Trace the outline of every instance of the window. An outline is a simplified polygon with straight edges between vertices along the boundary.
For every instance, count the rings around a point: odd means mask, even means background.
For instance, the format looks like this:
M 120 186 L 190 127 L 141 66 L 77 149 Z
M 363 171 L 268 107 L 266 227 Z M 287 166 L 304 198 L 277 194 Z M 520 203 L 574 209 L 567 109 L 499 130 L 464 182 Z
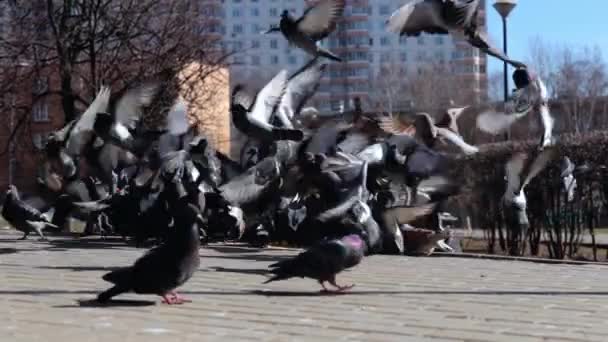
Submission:
M 407 61 L 407 53 L 405 52 L 401 52 L 400 55 L 400 60 L 403 62 Z
M 379 15 L 386 15 L 390 14 L 390 7 L 387 5 L 381 5 L 379 8 Z
M 255 34 L 259 34 L 262 30 L 261 26 L 259 24 L 255 23 L 251 25 L 251 33 Z
M 259 40 L 252 40 L 251 45 L 251 47 L 255 49 L 255 48 L 259 48 L 260 47 L 260 43 Z
M 387 36 L 383 36 L 380 40 L 380 44 L 381 46 L 385 46 L 390 45 L 390 38 Z
M 279 57 L 275 55 L 272 55 L 270 59 L 270 63 L 274 65 L 279 64 Z
M 391 59 L 391 57 L 390 53 L 385 53 L 381 54 L 380 58 L 380 62 L 389 62 Z
M 275 17 L 278 16 L 278 12 L 277 8 L 271 8 L 269 11 L 269 13 L 271 17 Z
M 232 17 L 240 17 L 241 15 L 240 9 L 236 8 L 237 9 L 233 9 L 232 12 Z
M 32 114 L 34 123 L 35 122 L 46 122 L 50 121 L 48 111 L 48 106 L 45 100 L 39 100 L 39 101 L 35 103 L 32 109 Z
M 424 38 L 421 34 L 419 37 L 418 35 L 417 42 L 418 40 L 418 45 L 424 45 Z
M 243 26 L 239 24 L 235 24 L 234 26 L 233 24 L 233 28 L 232 30 L 233 34 L 238 34 L 243 33 Z
M 444 38 L 441 36 L 437 36 L 435 39 L 437 45 L 443 45 L 444 43 Z
M 255 66 L 261 65 L 260 64 L 260 60 L 259 56 L 251 56 L 251 64 Z
M 258 17 L 259 15 L 259 9 L 256 7 L 255 7 L 251 9 L 251 15 L 255 17 Z
M 273 49 L 277 49 L 278 47 L 278 43 L 276 39 L 272 39 L 270 42 L 270 48 Z
M 407 43 L 407 38 L 408 38 L 405 34 L 404 36 L 400 36 L 399 39 L 399 44 L 404 45 Z
M 295 56 L 290 56 L 292 55 L 288 56 L 288 63 L 292 65 L 298 64 L 297 63 L 297 57 Z

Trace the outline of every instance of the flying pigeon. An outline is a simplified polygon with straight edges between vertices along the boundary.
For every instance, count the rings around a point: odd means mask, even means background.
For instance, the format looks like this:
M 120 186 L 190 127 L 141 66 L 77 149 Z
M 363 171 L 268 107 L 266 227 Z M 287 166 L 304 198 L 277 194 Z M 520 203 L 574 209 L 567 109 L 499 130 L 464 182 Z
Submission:
M 540 152 L 532 159 L 527 153 L 515 153 L 505 165 L 505 172 L 507 183 L 505 192 L 503 196 L 503 203 L 505 211 L 506 221 L 511 227 L 523 230 L 527 229 L 529 225 L 526 211 L 527 205 L 527 200 L 525 194 L 525 186 L 537 175 L 542 171 L 553 158 L 555 153 L 554 149 L 546 149 Z
M 271 120 L 283 97 L 287 86 L 287 71 L 283 70 L 276 75 L 263 89 L 259 91 L 254 101 L 247 95 L 243 86 L 238 85 L 234 88 L 232 93 L 231 108 L 232 119 L 236 128 L 248 136 L 264 141 L 289 140 L 301 141 L 304 136 L 301 130 L 283 128 L 279 128 L 270 124 Z
M 335 29 L 337 21 L 342 15 L 345 7 L 345 0 L 321 0 L 315 5 L 307 9 L 301 17 L 296 19 L 290 14 L 288 10 L 284 10 L 281 15 L 281 19 L 279 27 L 273 27 L 265 33 L 279 32 L 280 31 L 290 43 L 302 49 L 313 56 L 322 56 L 338 62 L 342 61 L 340 58 L 317 44 L 317 42 L 325 38 Z
M 513 60 L 506 56 L 499 50 L 490 45 L 487 35 L 477 24 L 480 0 L 411 0 L 393 13 L 386 23 L 389 31 L 400 35 L 413 36 L 418 36 L 422 33 L 437 34 L 444 34 L 455 33 L 464 35 L 469 43 L 487 53 L 516 67 L 526 67 L 523 63 Z
M 288 79 L 285 93 L 280 102 L 277 114 L 279 119 L 285 128 L 293 128 L 293 121 L 295 116 L 299 115 L 303 107 L 306 103 L 316 92 L 319 87 L 321 78 L 328 64 L 321 63 L 320 59 L 316 57 L 296 72 Z
M 9 188 L 6 193 L 1 213 L 5 220 L 18 230 L 24 233 L 22 239 L 26 239 L 29 234 L 33 229 L 40 236 L 42 240 L 46 239 L 42 232 L 42 230 L 49 227 L 58 229 L 57 225 L 52 224 L 49 219 L 38 210 L 21 200 L 17 188 L 13 185 L 9 185 Z
M 490 110 L 485 111 L 477 117 L 477 125 L 482 131 L 492 134 L 498 134 L 507 130 L 513 123 L 527 115 L 532 109 L 537 108 L 543 128 L 543 132 L 539 149 L 543 149 L 547 147 L 552 146 L 555 142 L 552 133 L 554 126 L 554 119 L 550 113 L 548 102 L 549 98 L 547 89 L 543 81 L 537 76 L 524 69 L 519 69 L 514 72 L 513 77 L 518 87 L 514 92 L 510 99 L 506 102 L 502 111 Z M 532 81 L 525 82 L 521 81 L 521 78 L 530 78 Z
M 467 144 L 458 133 L 447 128 L 441 127 L 434 123 L 434 121 L 428 113 L 420 113 L 416 115 L 415 125 L 416 129 L 416 136 L 427 146 L 433 149 L 438 138 L 442 138 L 449 141 L 461 149 L 464 153 L 468 155 L 477 153 L 479 150 L 477 147 Z
M 270 271 L 274 276 L 266 281 L 265 284 L 270 282 L 288 279 L 294 277 L 310 278 L 315 279 L 320 283 L 324 291 L 329 291 L 325 286 L 326 281 L 340 291 L 344 291 L 353 287 L 354 285 L 341 286 L 336 283 L 336 275 L 345 269 L 353 267 L 359 264 L 364 257 L 365 249 L 365 243 L 359 235 L 352 234 L 342 238 L 322 241 L 293 258 L 275 263 L 269 266 L 271 270 Z
M 175 289 L 190 279 L 199 266 L 200 262 L 198 251 L 200 246 L 199 224 L 203 221 L 197 208 L 189 204 L 179 209 L 174 217 L 175 223 L 174 231 L 167 242 L 151 250 L 138 259 L 132 266 L 113 271 L 104 275 L 103 279 L 114 284 L 114 286 L 98 295 L 97 300 L 102 303 L 109 301 L 113 296 L 132 291 L 139 294 L 155 294 L 161 296 L 165 304 L 180 304 L 189 301 L 176 293 Z

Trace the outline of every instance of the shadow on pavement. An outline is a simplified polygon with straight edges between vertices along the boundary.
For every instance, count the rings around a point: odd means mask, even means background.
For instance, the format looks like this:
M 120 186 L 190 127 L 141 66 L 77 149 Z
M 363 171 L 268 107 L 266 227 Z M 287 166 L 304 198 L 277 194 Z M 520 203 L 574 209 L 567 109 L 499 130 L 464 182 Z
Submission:
M 602 291 L 509 291 L 491 290 L 469 291 L 441 291 L 437 290 L 427 291 L 414 291 L 352 290 L 333 294 L 354 296 L 363 295 L 449 295 L 492 296 L 520 296 L 524 295 L 531 296 L 608 296 L 608 292 Z M 178 291 L 182 294 L 197 295 L 230 295 L 236 296 L 243 295 L 299 297 L 306 296 L 325 296 L 329 294 L 319 291 L 292 291 L 258 290 L 226 291 L 210 291 Z M 80 294 L 97 294 L 97 291 L 85 290 L 67 290 L 39 289 L 37 290 L 0 290 L 0 295 L 19 295 L 32 296 L 47 295 Z
M 118 269 L 121 267 L 115 267 L 93 266 L 38 266 L 36 267 L 40 269 L 61 270 L 71 270 L 76 272 L 83 271 L 113 271 Z
M 268 270 L 266 269 L 242 269 L 236 268 L 214 267 L 210 267 L 207 269 L 217 272 L 233 273 L 248 274 L 266 275 L 270 274 Z
M 264 254 L 249 254 L 247 255 L 217 255 L 205 256 L 205 258 L 209 259 L 213 258 L 220 259 L 247 260 L 265 262 L 276 262 L 288 259 L 293 258 L 293 255 L 286 255 Z
M 107 307 L 132 307 L 153 306 L 157 303 L 153 301 L 143 300 L 111 300 L 105 303 L 101 303 L 94 299 L 90 299 L 88 300 L 78 300 L 76 305 L 64 305 L 52 306 L 55 308 L 74 308 L 83 307 L 87 308 L 94 307 L 102 308 Z
M 259 248 L 243 246 L 218 245 L 208 245 L 202 248 L 206 249 L 210 249 L 218 252 L 225 253 L 259 253 L 259 252 L 264 250 L 264 248 Z

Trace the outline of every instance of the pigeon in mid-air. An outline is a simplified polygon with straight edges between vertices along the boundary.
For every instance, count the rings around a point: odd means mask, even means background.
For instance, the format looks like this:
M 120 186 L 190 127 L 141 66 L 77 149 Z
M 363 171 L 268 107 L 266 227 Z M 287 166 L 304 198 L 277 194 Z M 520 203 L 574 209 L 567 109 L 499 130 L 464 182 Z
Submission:
M 132 291 L 139 294 L 155 294 L 163 297 L 163 302 L 167 304 L 181 304 L 189 300 L 180 296 L 175 292 L 176 288 L 182 285 L 191 278 L 194 272 L 198 269 L 200 262 L 198 251 L 200 246 L 199 225 L 203 220 L 196 206 L 189 204 L 176 210 L 174 218 L 174 231 L 167 242 L 151 250 L 136 261 L 132 266 L 113 271 L 104 275 L 103 279 L 114 284 L 114 286 L 98 295 L 97 300 L 102 303 L 109 301 L 113 296 Z
M 337 20 L 341 17 L 344 11 L 345 4 L 345 0 L 322 0 L 315 5 L 307 9 L 301 17 L 296 19 L 286 10 L 282 12 L 279 27 L 273 27 L 265 33 L 281 32 L 290 43 L 302 49 L 313 56 L 322 56 L 332 60 L 339 62 L 343 60 L 316 43 L 325 38 L 335 29 Z
M 242 85 L 238 85 L 233 89 L 231 103 L 231 108 L 232 120 L 236 128 L 247 136 L 266 142 L 281 140 L 290 140 L 299 141 L 303 139 L 304 135 L 301 130 L 275 127 L 270 123 L 273 116 L 279 105 L 287 87 L 287 74 L 286 70 L 282 70 L 263 88 L 258 93 L 254 99 L 248 94 Z
M 420 113 L 416 115 L 415 125 L 416 129 L 416 136 L 426 145 L 431 148 L 434 148 L 436 142 L 440 137 L 450 142 L 460 148 L 464 153 L 468 155 L 477 153 L 480 149 L 465 142 L 461 135 L 454 131 L 448 128 L 442 127 L 435 123 L 429 114 L 425 113 Z
M 478 25 L 478 13 L 480 9 L 481 0 L 411 0 L 393 13 L 387 21 L 388 30 L 401 35 L 412 36 L 418 36 L 422 33 L 437 34 L 444 34 L 453 33 L 464 34 L 465 38 L 471 45 L 480 49 L 484 52 L 504 61 L 516 67 L 525 67 L 525 64 L 511 59 L 489 43 L 487 35 Z
M 271 268 L 270 272 L 275 275 L 264 283 L 288 279 L 294 277 L 310 278 L 315 279 L 320 283 L 324 291 L 330 291 L 325 286 L 326 281 L 340 291 L 344 291 L 353 287 L 354 285 L 341 286 L 336 283 L 336 275 L 345 269 L 353 267 L 359 264 L 364 256 L 366 247 L 365 243 L 359 235 L 353 234 L 337 239 L 322 241 L 293 258 L 275 263 L 269 266 Z
M 15 185 L 10 185 L 5 195 L 5 200 L 3 204 L 1 213 L 5 220 L 18 230 L 24 233 L 22 239 L 26 239 L 31 231 L 35 231 L 43 240 L 46 239 L 42 232 L 42 230 L 49 227 L 57 229 L 59 228 L 50 222 L 51 221 L 38 210 L 21 200 L 17 189 Z
M 513 155 L 505 165 L 505 177 L 507 181 L 506 189 L 503 198 L 503 203 L 505 214 L 505 220 L 511 229 L 518 229 L 524 231 L 529 227 L 529 223 L 526 211 L 527 207 L 527 201 L 525 193 L 525 186 L 535 177 L 551 162 L 555 155 L 556 151 L 551 148 L 538 152 L 533 156 L 527 153 L 517 153 Z

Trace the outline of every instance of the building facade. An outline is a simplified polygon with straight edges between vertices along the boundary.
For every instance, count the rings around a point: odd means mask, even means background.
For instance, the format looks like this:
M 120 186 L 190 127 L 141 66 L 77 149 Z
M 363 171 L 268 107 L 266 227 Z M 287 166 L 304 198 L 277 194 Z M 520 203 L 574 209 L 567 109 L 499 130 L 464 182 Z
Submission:
M 311 103 L 324 112 L 337 111 L 341 108 L 351 108 L 354 97 L 359 97 L 368 108 L 373 104 L 372 89 L 377 79 L 397 70 L 404 77 L 417 73 L 430 65 L 445 65 L 445 69 L 466 83 L 471 90 L 471 103 L 485 100 L 487 90 L 486 56 L 471 46 L 462 38 L 445 35 L 422 35 L 418 37 L 402 37 L 386 31 L 385 22 L 394 10 L 400 7 L 405 1 L 385 0 L 347 0 L 344 14 L 333 33 L 320 43 L 344 59 L 344 63 L 329 62 L 329 68 L 318 93 Z M 259 88 L 280 70 L 285 68 L 292 72 L 306 63 L 311 57 L 295 47 L 289 47 L 287 41 L 279 34 L 264 35 L 260 33 L 269 28 L 269 24 L 278 24 L 281 12 L 286 9 L 298 17 L 313 1 L 291 0 L 223 0 L 224 18 L 224 46 L 234 52 L 231 70 L 233 82 L 243 82 Z M 485 0 L 481 1 L 482 10 L 479 16 L 480 25 L 486 28 Z M 407 103 L 409 99 L 404 95 L 400 102 Z

